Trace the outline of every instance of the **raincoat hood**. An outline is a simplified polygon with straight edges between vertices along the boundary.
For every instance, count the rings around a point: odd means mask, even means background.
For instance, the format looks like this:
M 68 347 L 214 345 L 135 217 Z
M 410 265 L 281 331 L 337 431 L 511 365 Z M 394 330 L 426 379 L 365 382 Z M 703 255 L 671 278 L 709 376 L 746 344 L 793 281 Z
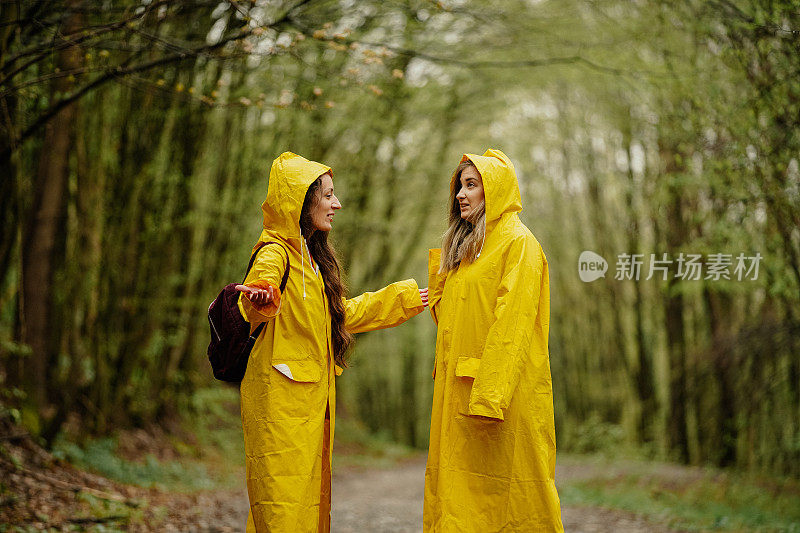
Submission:
M 262 205 L 264 231 L 261 239 L 264 243 L 270 238 L 264 233 L 271 232 L 276 233 L 287 239 L 301 239 L 300 216 L 305 196 L 310 185 L 323 174 L 331 172 L 331 168 L 320 163 L 312 161 L 291 152 L 284 152 L 278 158 L 274 160 L 270 172 L 267 195 Z
M 462 154 L 461 163 L 469 159 L 475 165 L 482 178 L 485 196 L 486 218 L 487 223 L 497 220 L 505 213 L 519 213 L 522 209 L 521 196 L 517 178 L 513 164 L 506 154 L 499 150 L 489 148 L 483 155 L 469 154 Z M 455 174 L 451 181 L 451 189 L 457 187 L 457 179 Z

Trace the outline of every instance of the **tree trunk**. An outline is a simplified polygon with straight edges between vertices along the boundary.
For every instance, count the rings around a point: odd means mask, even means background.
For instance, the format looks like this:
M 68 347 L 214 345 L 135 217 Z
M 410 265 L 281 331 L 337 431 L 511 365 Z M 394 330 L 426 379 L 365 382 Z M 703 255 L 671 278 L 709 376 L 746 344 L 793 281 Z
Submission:
M 673 277 L 669 282 L 664 300 L 666 333 L 669 365 L 669 407 L 667 425 L 667 440 L 669 448 L 677 460 L 684 462 L 688 461 L 689 455 L 687 424 L 687 403 L 689 399 L 687 388 L 686 342 L 684 320 L 684 295 L 676 290 L 677 279 Z M 665 164 L 664 178 L 673 182 L 667 185 L 669 197 L 666 213 L 666 237 L 667 251 L 673 257 L 687 238 L 687 228 L 684 219 L 683 198 L 679 187 L 675 182 L 678 175 L 686 170 L 683 165 L 684 158 L 673 148 L 661 146 L 660 151 L 662 160 Z
M 712 345 L 713 363 L 719 389 L 718 402 L 718 411 L 716 416 L 718 449 L 717 454 L 718 458 L 717 462 L 718 466 L 733 466 L 736 462 L 736 442 L 738 435 L 735 418 L 737 405 L 732 372 L 733 360 L 732 332 L 729 330 L 731 322 L 732 299 L 729 295 L 705 289 L 704 296 L 710 324 Z
M 22 250 L 23 328 L 24 341 L 31 347 L 32 352 L 25 369 L 25 377 L 33 404 L 43 419 L 53 418 L 47 415 L 47 389 L 56 361 L 60 330 L 54 322 L 53 282 L 55 273 L 63 261 L 63 244 L 66 229 L 64 224 L 66 200 L 65 196 L 69 169 L 69 158 L 73 145 L 73 128 L 77 113 L 77 105 L 73 103 L 62 109 L 45 127 L 44 138 L 33 190 L 33 202 L 27 221 Z M 79 46 L 70 46 L 56 53 L 56 64 L 63 72 L 80 68 L 82 59 Z M 66 78 L 58 78 L 53 83 L 52 99 L 68 93 L 75 83 Z M 78 15 L 74 14 L 66 19 L 63 29 L 64 39 L 68 39 L 81 27 Z M 79 2 L 72 1 L 72 7 L 78 7 Z M 45 421 L 49 425 L 59 421 Z
M 19 227 L 18 223 L 19 215 L 16 166 L 10 152 L 15 134 L 15 127 L 17 116 L 17 97 L 13 91 L 8 94 L 0 97 L 0 154 L 8 154 L 0 157 L 0 186 L 0 286 L 1 288 L 9 272 L 14 255 L 14 249 L 17 243 Z M 4 66 L 6 54 L 15 40 L 16 34 L 13 30 L 14 26 L 10 23 L 19 18 L 19 10 L 17 4 L 12 4 L 0 10 L 0 70 Z

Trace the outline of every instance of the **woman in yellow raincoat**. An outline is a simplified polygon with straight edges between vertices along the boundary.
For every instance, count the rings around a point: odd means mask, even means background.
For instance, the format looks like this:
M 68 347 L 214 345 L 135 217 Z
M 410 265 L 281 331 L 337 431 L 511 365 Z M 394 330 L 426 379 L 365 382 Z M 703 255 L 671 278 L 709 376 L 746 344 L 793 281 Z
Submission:
M 438 326 L 429 452 L 425 478 L 424 531 L 466 533 L 563 531 L 559 500 L 554 482 L 555 444 L 552 390 L 548 353 L 549 297 L 548 263 L 540 244 L 518 217 L 522 207 L 518 183 L 511 160 L 500 150 L 488 150 L 481 156 L 465 153 L 451 180 L 449 226 L 440 249 L 429 251 L 429 308 Z
M 427 300 L 427 290 L 420 290 L 413 279 L 394 283 L 378 291 L 346 300 L 336 258 L 327 240 L 335 211 L 341 207 L 333 191 L 331 168 L 286 151 L 272 163 L 266 199 L 262 205 L 263 229 L 258 242 L 275 242 L 261 248 L 241 290 L 239 308 L 253 329 L 260 323 L 268 322 L 253 347 L 241 388 L 241 409 L 245 443 L 247 487 L 250 503 L 247 531 L 280 533 L 322 532 L 330 530 L 331 449 L 333 440 L 335 412 L 335 376 L 340 375 L 345 353 L 355 333 L 395 326 L 422 311 Z M 290 272 L 284 293 L 280 295 L 280 284 L 288 262 Z

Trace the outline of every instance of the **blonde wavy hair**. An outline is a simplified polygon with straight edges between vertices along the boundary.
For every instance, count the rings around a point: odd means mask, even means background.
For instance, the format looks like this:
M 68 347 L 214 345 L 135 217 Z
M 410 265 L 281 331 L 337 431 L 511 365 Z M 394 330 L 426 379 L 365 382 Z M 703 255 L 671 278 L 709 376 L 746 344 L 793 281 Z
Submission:
M 460 178 L 462 171 L 468 167 L 476 168 L 473 162 L 468 159 L 459 164 L 454 173 L 451 183 L 455 183 L 450 192 L 450 209 L 448 218 L 449 226 L 443 237 L 439 273 L 445 273 L 458 267 L 463 260 L 470 264 L 477 258 L 483 245 L 485 234 L 485 201 L 478 205 L 467 220 L 461 218 L 460 205 L 456 196 L 460 188 Z

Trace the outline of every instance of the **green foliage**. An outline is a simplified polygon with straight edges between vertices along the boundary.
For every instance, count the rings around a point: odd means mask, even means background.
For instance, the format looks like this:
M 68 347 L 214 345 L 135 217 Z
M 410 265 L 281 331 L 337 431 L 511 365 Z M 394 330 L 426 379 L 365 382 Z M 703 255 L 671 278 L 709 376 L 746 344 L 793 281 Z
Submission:
M 797 242 L 800 69 L 797 2 L 625 2 L 620 0 L 524 2 L 271 2 L 252 9 L 247 3 L 214 5 L 181 0 L 118 26 L 119 10 L 51 13 L 28 35 L 8 19 L 8 44 L 0 47 L 0 65 L 28 47 L 41 47 L 31 67 L 0 80 L 3 109 L 0 140 L 2 218 L 0 246 L 0 384 L 23 393 L 8 403 L 9 411 L 37 435 L 52 436 L 67 419 L 80 419 L 80 431 L 102 438 L 121 428 L 172 423 L 181 416 L 196 428 L 198 442 L 177 445 L 199 458 L 204 442 L 232 461 L 242 456 L 237 413 L 226 411 L 235 392 L 212 386 L 204 351 L 208 338 L 205 308 L 223 284 L 240 279 L 249 250 L 259 233 L 269 165 L 286 149 L 332 165 L 343 208 L 332 233 L 352 295 L 411 275 L 425 286 L 427 248 L 438 246 L 445 224 L 448 181 L 461 153 L 501 147 L 515 162 L 523 196 L 523 219 L 545 248 L 551 275 L 551 362 L 559 443 L 569 449 L 605 453 L 630 445 L 661 457 L 800 475 L 798 329 L 800 317 L 800 249 Z M 339 384 L 341 411 L 381 437 L 423 449 L 427 442 L 435 329 L 426 315 L 395 331 L 363 335 Z M 668 254 L 761 253 L 760 277 L 755 281 L 614 281 L 614 259 L 619 253 Z M 68 125 L 32 131 L 7 158 L 13 139 L 62 95 L 140 60 L 161 58 L 185 46 L 174 60 L 99 84 L 81 98 Z M 38 262 L 22 261 L 28 233 L 50 220 L 54 244 L 44 261 L 53 269 L 47 285 L 48 305 L 29 305 L 37 293 L 21 283 L 36 278 Z M 112 441 L 102 440 L 70 454 L 132 480 L 137 475 L 113 459 Z M 582 250 L 594 250 L 610 260 L 608 277 L 585 285 L 576 278 L 575 261 Z M 83 34 L 79 58 L 56 46 L 66 21 L 109 32 Z M 63 186 L 59 213 L 44 213 L 39 200 L 51 181 Z M 34 349 L 26 333 L 38 319 L 46 321 L 47 342 Z M 144 462 L 142 483 L 159 483 L 158 465 Z M 78 75 L 50 76 L 71 58 Z M 226 46 L 196 53 L 193 47 L 228 38 Z M 63 141 L 64 150 L 53 164 L 55 140 Z
M 142 449 L 142 459 L 134 461 L 122 457 L 119 451 L 119 439 L 129 437 L 105 438 L 90 440 L 80 444 L 68 441 L 63 434 L 54 445 L 53 454 L 79 467 L 93 471 L 120 482 L 146 487 L 157 487 L 169 490 L 189 491 L 225 487 L 238 486 L 241 481 L 239 471 L 244 461 L 244 449 L 237 391 L 231 387 L 212 387 L 200 389 L 193 393 L 185 410 L 180 414 L 184 428 L 172 436 L 154 437 L 153 446 L 166 446 L 174 450 L 173 457 L 161 460 Z
M 143 521 L 143 511 L 142 507 L 132 506 L 125 503 L 101 498 L 85 493 L 79 493 L 76 498 L 87 505 L 87 510 L 84 516 L 75 517 L 76 519 L 85 518 L 100 521 L 104 523 L 92 525 L 89 531 L 98 532 L 115 532 L 128 530 L 128 525 Z
M 142 462 L 131 462 L 120 457 L 116 452 L 117 445 L 113 438 L 105 438 L 91 441 L 83 446 L 61 440 L 57 441 L 54 446 L 54 456 L 68 461 L 78 467 L 93 471 L 111 479 L 124 483 L 147 487 L 168 488 L 178 490 L 196 490 L 214 487 L 214 482 L 209 476 L 205 465 L 182 460 L 178 461 L 159 461 L 153 455 L 147 454 Z
M 624 452 L 625 436 L 624 428 L 619 425 L 603 421 L 597 413 L 592 413 L 588 420 L 570 426 L 570 431 L 565 432 L 564 439 L 559 441 L 559 448 L 573 453 L 584 454 L 593 454 L 597 453 L 618 456 Z
M 186 451 L 204 459 L 207 464 L 217 464 L 219 469 L 218 475 L 244 464 L 244 442 L 242 431 L 238 391 L 231 387 L 208 387 L 197 390 L 192 396 L 189 409 L 183 414 L 186 431 L 194 437 L 196 444 Z
M 431 374 L 433 363 L 431 347 L 435 340 L 432 325 L 428 316 L 423 315 L 414 318 L 400 328 L 376 332 L 359 336 L 352 354 L 349 366 L 337 380 L 337 402 L 344 413 L 362 422 L 372 432 L 413 447 L 425 449 L 429 434 L 430 406 L 432 399 L 432 385 Z
M 790 532 L 800 531 L 800 488 L 795 480 L 776 478 L 761 478 L 711 469 L 682 470 L 657 463 L 639 463 L 628 460 L 623 463 L 567 456 L 561 460 L 572 469 L 579 465 L 595 470 L 596 474 L 588 479 L 569 480 L 558 484 L 562 505 L 575 506 L 596 506 L 627 510 L 683 531 L 735 531 Z
M 406 445 L 397 442 L 387 430 L 376 432 L 371 431 L 363 424 L 350 418 L 339 417 L 336 422 L 333 462 L 333 469 L 354 466 L 372 468 L 382 468 L 394 466 L 399 461 L 413 457 L 420 452 Z

